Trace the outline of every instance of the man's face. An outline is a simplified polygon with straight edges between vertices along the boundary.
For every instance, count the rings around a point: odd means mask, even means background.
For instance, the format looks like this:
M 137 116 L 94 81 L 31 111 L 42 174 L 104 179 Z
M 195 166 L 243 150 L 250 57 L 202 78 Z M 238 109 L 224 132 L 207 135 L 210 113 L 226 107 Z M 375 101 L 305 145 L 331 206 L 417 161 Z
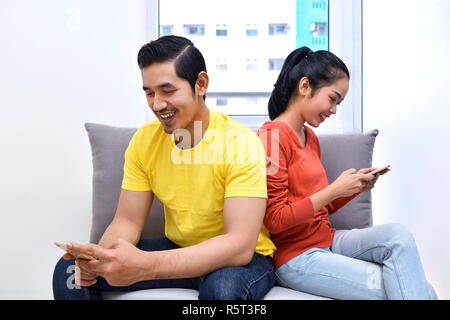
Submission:
M 192 124 L 199 109 L 198 97 L 193 92 L 192 88 L 187 80 L 179 77 L 176 74 L 174 63 L 170 62 L 154 63 L 146 67 L 142 70 L 143 88 L 146 94 L 148 105 L 161 123 L 164 130 L 167 134 L 172 134 L 175 129 L 179 129 L 186 128 Z

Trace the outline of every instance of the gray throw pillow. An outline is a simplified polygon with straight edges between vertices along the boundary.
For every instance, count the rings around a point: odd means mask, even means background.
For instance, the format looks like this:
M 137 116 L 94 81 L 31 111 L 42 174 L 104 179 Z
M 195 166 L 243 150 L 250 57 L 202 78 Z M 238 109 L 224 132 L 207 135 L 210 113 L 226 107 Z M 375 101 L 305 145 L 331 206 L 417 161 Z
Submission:
M 124 154 L 129 142 L 138 128 L 124 128 L 92 123 L 85 123 L 85 127 L 88 133 L 92 154 L 93 168 L 92 223 L 90 237 L 90 243 L 97 243 L 112 220 L 117 208 L 123 176 Z M 326 170 L 328 179 L 331 184 L 343 170 L 353 167 L 358 170 L 372 165 L 372 153 L 378 130 L 373 130 L 364 134 L 357 133 L 343 134 L 326 134 L 318 135 L 322 153 L 322 162 Z M 363 193 L 353 200 L 330 217 L 333 227 L 337 229 L 366 228 L 372 225 L 371 197 L 369 193 Z M 163 205 L 155 195 L 148 220 L 142 234 L 141 238 L 154 238 L 164 236 L 164 222 Z
M 84 123 L 88 134 L 91 147 L 93 166 L 92 223 L 90 235 L 90 243 L 97 243 L 112 220 L 116 211 L 120 194 L 123 175 L 124 157 L 125 151 L 129 143 L 137 128 L 124 128 L 92 123 Z M 155 238 L 164 236 L 164 220 L 162 204 L 155 195 L 149 217 L 151 223 L 147 223 L 142 234 L 142 238 Z
M 326 172 L 329 183 L 331 183 L 344 171 L 351 168 L 358 170 L 371 167 L 374 144 L 379 131 L 375 129 L 365 133 L 325 134 L 318 135 L 321 148 L 321 160 Z M 340 209 L 330 217 L 331 224 L 336 229 L 341 229 L 364 228 L 372 226 L 373 222 L 372 217 L 371 192 L 364 192 L 359 195 Z

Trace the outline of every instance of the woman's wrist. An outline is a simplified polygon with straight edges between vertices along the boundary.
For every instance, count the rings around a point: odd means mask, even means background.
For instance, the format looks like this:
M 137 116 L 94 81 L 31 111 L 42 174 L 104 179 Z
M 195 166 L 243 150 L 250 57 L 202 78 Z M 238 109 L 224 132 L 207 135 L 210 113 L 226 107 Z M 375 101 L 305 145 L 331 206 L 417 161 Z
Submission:
M 333 183 L 326 188 L 326 190 L 327 188 L 329 193 L 330 199 L 329 203 L 341 197 L 341 192 L 339 190 L 338 186 L 337 186 Z
M 334 184 L 328 186 L 320 191 L 310 196 L 310 198 L 314 208 L 314 212 L 318 211 L 331 202 L 338 198 L 339 198 L 339 194 L 338 190 Z

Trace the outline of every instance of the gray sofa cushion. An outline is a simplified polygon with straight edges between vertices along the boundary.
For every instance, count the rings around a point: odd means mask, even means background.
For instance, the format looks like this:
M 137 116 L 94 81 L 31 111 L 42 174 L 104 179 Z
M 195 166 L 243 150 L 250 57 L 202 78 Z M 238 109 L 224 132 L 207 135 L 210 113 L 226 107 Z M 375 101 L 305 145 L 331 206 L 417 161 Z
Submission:
M 88 133 L 93 161 L 93 192 L 92 203 L 93 209 L 90 242 L 97 243 L 114 216 L 117 206 L 120 193 L 123 174 L 124 154 L 130 140 L 138 128 L 123 128 L 100 124 L 86 123 L 85 127 Z M 341 172 L 351 167 L 358 169 L 372 166 L 372 152 L 378 130 L 373 130 L 364 134 L 355 133 L 347 134 L 334 134 L 318 135 L 322 151 L 322 161 L 325 168 L 330 182 L 334 181 Z M 337 229 L 364 228 L 372 225 L 371 199 L 370 193 L 363 193 L 330 217 L 333 227 Z M 163 207 L 160 201 L 155 197 L 147 223 L 142 234 L 142 238 L 152 238 L 164 236 L 164 222 Z
M 375 141 L 379 131 L 376 129 L 363 134 L 359 133 L 333 134 L 323 134 L 318 136 L 321 148 L 321 160 L 326 172 L 329 183 L 333 182 L 342 172 L 350 168 L 354 168 L 358 170 L 364 168 L 368 168 L 372 166 L 372 158 Z M 372 226 L 373 222 L 372 217 L 371 192 L 366 192 L 359 195 L 346 205 L 329 217 L 331 223 L 334 228 L 339 229 L 366 228 Z
M 124 154 L 129 142 L 138 128 L 123 128 L 110 126 L 101 124 L 85 123 L 85 127 L 88 133 L 91 148 L 93 167 L 92 222 L 90 236 L 90 243 L 98 243 L 105 230 L 112 220 L 116 211 L 120 194 L 123 176 Z M 155 196 L 149 218 L 150 223 L 147 223 L 143 231 L 142 238 L 155 238 L 164 236 L 164 224 L 163 207 L 160 201 Z

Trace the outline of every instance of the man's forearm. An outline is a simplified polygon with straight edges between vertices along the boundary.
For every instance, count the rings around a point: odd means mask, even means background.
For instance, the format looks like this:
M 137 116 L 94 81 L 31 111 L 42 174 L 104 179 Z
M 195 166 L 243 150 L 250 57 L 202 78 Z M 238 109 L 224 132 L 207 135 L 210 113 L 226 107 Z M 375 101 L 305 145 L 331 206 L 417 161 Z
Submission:
M 133 244 L 133 245 L 137 245 L 140 237 L 141 231 L 136 227 L 137 226 L 125 218 L 114 218 L 114 219 L 105 231 L 99 242 L 99 245 L 105 248 L 107 248 L 116 240 L 120 238 L 125 240 Z
M 144 275 L 142 280 L 180 278 L 190 278 L 204 275 L 221 268 L 231 266 L 242 266 L 248 264 L 253 256 L 254 252 L 254 247 L 242 246 L 237 239 L 230 235 L 219 235 L 196 245 L 177 249 L 161 251 L 145 252 L 145 258 Z

